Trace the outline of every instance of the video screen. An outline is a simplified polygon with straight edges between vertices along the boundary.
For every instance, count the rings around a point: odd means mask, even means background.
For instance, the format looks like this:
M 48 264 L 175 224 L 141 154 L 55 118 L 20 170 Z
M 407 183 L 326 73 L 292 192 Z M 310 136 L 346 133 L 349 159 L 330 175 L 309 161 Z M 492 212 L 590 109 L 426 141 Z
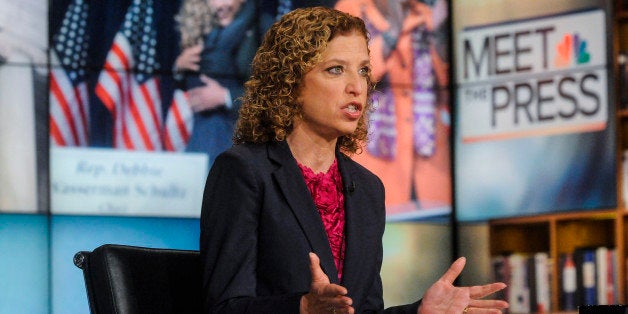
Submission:
M 102 1 L 98 2 L 54 0 L 50 57 L 53 64 L 50 77 L 51 208 L 53 213 L 62 214 L 198 217 L 205 176 L 217 155 L 232 145 L 232 135 L 244 83 L 249 75 L 250 62 L 266 30 L 282 13 L 301 6 L 331 6 L 363 18 L 368 26 L 375 78 L 379 83 L 374 100 L 376 108 L 371 117 L 369 141 L 363 152 L 353 157 L 381 178 L 386 188 L 388 220 L 417 220 L 449 216 L 451 209 L 450 131 L 449 76 L 449 9 L 446 1 L 380 1 L 371 3 L 372 10 L 365 10 L 362 4 L 352 1 L 291 1 L 290 7 L 271 1 L 236 1 L 237 16 L 228 24 L 217 27 L 211 16 L 212 1 Z M 414 21 L 391 40 L 390 27 L 401 29 L 403 21 Z M 191 63 L 190 55 L 201 61 Z M 88 196 L 90 201 L 76 202 Z
M 543 1 L 515 3 L 456 1 L 452 10 L 461 13 L 454 21 L 455 87 L 456 95 L 455 180 L 456 217 L 460 222 L 565 211 L 615 208 L 617 201 L 616 180 L 614 102 L 611 64 L 612 46 L 610 26 L 612 3 L 595 1 L 562 2 L 550 7 Z

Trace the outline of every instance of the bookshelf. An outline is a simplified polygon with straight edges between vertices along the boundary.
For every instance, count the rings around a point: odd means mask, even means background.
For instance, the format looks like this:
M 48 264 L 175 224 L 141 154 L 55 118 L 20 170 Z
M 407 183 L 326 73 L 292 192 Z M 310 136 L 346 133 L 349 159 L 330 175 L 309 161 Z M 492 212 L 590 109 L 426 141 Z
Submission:
M 614 68 L 613 77 L 620 83 L 615 91 L 616 97 L 609 99 L 615 99 L 615 119 L 617 134 L 617 208 L 587 211 L 567 212 L 501 219 L 489 220 L 489 252 L 491 256 L 503 256 L 514 253 L 533 254 L 537 252 L 547 252 L 551 261 L 549 266 L 551 299 L 551 313 L 563 313 L 561 289 L 561 271 L 560 258 L 565 254 L 584 247 L 604 247 L 615 248 L 614 262 L 618 265 L 614 275 L 618 280 L 614 287 L 616 294 L 615 303 L 626 304 L 628 291 L 626 277 L 628 250 L 628 212 L 623 191 L 624 179 L 622 174 L 624 151 L 628 149 L 628 98 L 621 97 L 628 87 L 628 71 L 620 68 L 617 60 L 621 52 L 628 56 L 628 0 L 615 0 L 615 11 L 613 21 L 613 52 Z M 565 313 L 575 313 L 578 311 L 568 311 Z
M 616 247 L 618 252 L 623 252 L 624 243 L 628 240 L 628 235 L 624 231 L 623 224 L 628 223 L 628 216 L 618 209 L 581 212 L 550 214 L 517 218 L 498 219 L 489 221 L 489 250 L 491 256 L 507 255 L 514 252 L 528 254 L 532 254 L 536 252 L 548 252 L 552 262 L 550 268 L 551 281 L 550 281 L 552 312 L 560 310 L 560 286 L 560 266 L 557 262 L 562 254 L 573 251 L 577 248 L 584 247 Z M 617 289 L 619 299 L 617 303 L 624 303 L 625 286 L 620 285 Z M 624 278 L 624 270 L 619 266 L 618 278 Z M 616 259 L 624 260 L 619 253 Z

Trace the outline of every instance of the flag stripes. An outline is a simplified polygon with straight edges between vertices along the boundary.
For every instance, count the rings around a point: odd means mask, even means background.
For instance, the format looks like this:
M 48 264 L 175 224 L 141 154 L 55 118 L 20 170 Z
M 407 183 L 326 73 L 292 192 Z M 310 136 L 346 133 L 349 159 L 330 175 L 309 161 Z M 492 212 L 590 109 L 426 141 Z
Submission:
M 162 110 L 158 78 L 154 73 L 158 66 L 154 58 L 156 40 L 153 23 L 151 6 L 153 1 L 143 1 L 135 0 L 129 8 L 119 32 L 115 35 L 113 44 L 107 56 L 104 68 L 99 77 L 95 92 L 99 98 L 112 115 L 114 122 L 114 147 L 132 150 L 142 150 L 153 151 L 162 149 L 161 131 L 163 123 L 161 114 Z M 143 34 L 137 34 L 138 29 L 143 30 L 147 28 L 153 30 Z
M 184 151 L 189 140 L 193 125 L 193 114 L 188 102 L 188 98 L 187 93 L 177 88 L 174 93 L 171 105 L 169 109 L 164 130 L 164 145 L 166 150 L 171 151 Z
M 53 145 L 64 146 L 87 146 L 89 142 L 89 100 L 84 67 L 86 63 L 88 44 L 88 36 L 86 32 L 88 4 L 83 0 L 75 0 L 68 7 L 59 30 L 53 38 L 50 55 L 52 67 L 49 76 L 50 85 L 49 92 L 49 112 L 50 138 Z

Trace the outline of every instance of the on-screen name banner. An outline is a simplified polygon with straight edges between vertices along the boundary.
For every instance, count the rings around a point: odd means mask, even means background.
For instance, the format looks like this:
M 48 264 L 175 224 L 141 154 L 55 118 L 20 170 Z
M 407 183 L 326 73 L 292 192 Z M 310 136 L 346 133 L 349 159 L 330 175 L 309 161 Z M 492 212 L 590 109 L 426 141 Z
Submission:
M 56 214 L 90 215 L 153 216 L 199 218 L 203 191 L 207 172 L 207 155 L 199 153 L 165 153 L 86 148 L 72 148 L 52 147 L 51 152 L 51 213 Z

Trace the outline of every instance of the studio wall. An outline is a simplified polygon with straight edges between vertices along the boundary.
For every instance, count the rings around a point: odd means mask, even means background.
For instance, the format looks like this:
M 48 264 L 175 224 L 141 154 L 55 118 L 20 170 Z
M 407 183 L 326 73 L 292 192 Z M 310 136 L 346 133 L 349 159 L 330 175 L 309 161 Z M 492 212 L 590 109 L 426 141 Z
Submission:
M 448 77 L 449 10 L 447 1 L 418 1 L 423 11 L 414 12 L 394 1 L 292 1 L 288 8 L 276 1 L 244 1 L 232 29 L 242 36 L 210 44 L 206 37 L 204 47 L 207 51 L 204 74 L 230 92 L 218 109 L 193 111 L 188 97 L 194 88 L 206 86 L 196 73 L 174 70 L 178 56 L 188 47 L 183 34 L 194 36 L 183 27 L 200 28 L 202 16 L 184 22 L 184 6 L 206 5 L 206 1 L 128 0 L 34 0 L 18 1 L 0 0 L 0 181 L 0 249 L 0 275 L 5 283 L 0 289 L 0 313 L 85 313 L 88 307 L 81 271 L 71 263 L 74 253 L 108 243 L 198 250 L 200 203 L 206 175 L 216 155 L 231 145 L 231 132 L 246 75 L 247 63 L 268 26 L 286 10 L 306 5 L 333 6 L 365 18 L 371 32 L 371 51 L 381 57 L 374 66 L 380 82 L 372 136 L 379 138 L 356 159 L 382 177 L 387 189 L 387 226 L 383 272 L 387 305 L 414 301 L 448 265 L 451 250 L 449 221 L 451 217 L 450 120 Z M 380 54 L 382 30 L 412 14 L 433 16 L 432 24 L 421 23 L 400 41 L 399 49 L 408 59 L 390 59 Z M 397 284 L 400 266 L 413 278 Z M 413 62 L 413 67 L 400 71 L 398 62 Z M 368 16 L 360 9 L 368 5 L 375 9 Z M 216 60 L 233 65 L 223 70 Z M 238 60 L 220 59 L 225 56 L 238 55 Z M 421 70 L 423 81 L 414 75 Z M 440 248 L 431 248 L 437 240 Z

